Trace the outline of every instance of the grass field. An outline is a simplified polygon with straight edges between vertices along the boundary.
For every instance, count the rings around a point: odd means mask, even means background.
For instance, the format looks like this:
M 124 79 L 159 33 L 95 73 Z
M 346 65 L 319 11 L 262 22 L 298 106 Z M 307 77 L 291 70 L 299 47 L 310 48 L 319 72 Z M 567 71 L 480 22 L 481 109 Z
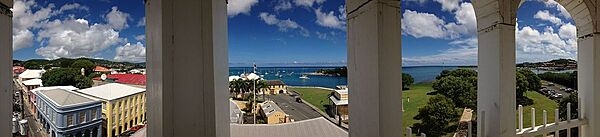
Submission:
M 430 83 L 421 83 L 411 86 L 410 90 L 403 91 L 402 99 L 404 103 L 404 111 L 402 117 L 402 125 L 403 129 L 421 121 L 413 119 L 418 113 L 418 109 L 425 105 L 430 97 L 434 95 L 427 95 L 427 93 L 433 90 Z M 524 94 L 535 102 L 534 104 L 529 106 L 524 106 L 524 127 L 531 127 L 531 108 L 536 108 L 536 125 L 541 125 L 543 122 L 543 110 L 546 110 L 548 115 L 548 123 L 554 122 L 554 110 L 559 107 L 557 103 L 541 94 L 536 92 L 531 91 Z M 302 94 L 302 98 L 313 105 L 314 105 L 323 111 L 325 111 L 324 105 L 327 105 L 329 103 L 328 96 L 332 91 L 323 89 L 313 88 L 292 88 L 292 90 L 296 91 Z M 517 129 L 518 127 L 518 113 L 516 117 Z M 410 97 L 410 103 L 408 101 Z
M 301 93 L 301 98 L 308 102 L 316 107 L 318 107 L 321 111 L 325 112 L 325 106 L 323 105 L 328 105 L 329 103 L 328 95 L 332 92 L 334 91 L 316 88 L 290 88 L 294 91 L 297 91 L 300 95 Z
M 534 101 L 534 104 L 529 106 L 524 106 L 523 108 L 523 112 L 524 116 L 523 117 L 524 128 L 531 127 L 531 108 L 535 108 L 536 117 L 535 120 L 536 126 L 544 124 L 543 123 L 543 110 L 547 110 L 548 123 L 550 123 L 554 122 L 555 113 L 555 109 L 559 108 L 558 107 L 558 103 L 537 92 L 531 91 L 529 91 L 525 93 L 525 97 L 526 96 Z M 516 119 L 517 129 L 519 124 L 518 119 L 519 119 L 518 114 L 518 110 L 516 110 Z

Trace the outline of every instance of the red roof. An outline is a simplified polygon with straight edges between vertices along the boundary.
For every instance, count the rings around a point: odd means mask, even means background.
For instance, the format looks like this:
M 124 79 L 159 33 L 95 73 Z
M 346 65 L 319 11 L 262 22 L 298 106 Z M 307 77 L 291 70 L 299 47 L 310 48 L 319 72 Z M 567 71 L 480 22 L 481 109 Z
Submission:
M 118 83 L 126 84 L 139 85 L 146 85 L 146 75 L 142 74 L 109 74 L 108 76 L 107 74 L 107 79 L 109 79 L 113 80 Z M 94 78 L 94 80 L 100 80 L 100 77 L 96 77 L 98 78 Z
M 105 67 L 100 66 L 96 66 L 94 70 L 96 72 L 110 72 L 111 70 Z

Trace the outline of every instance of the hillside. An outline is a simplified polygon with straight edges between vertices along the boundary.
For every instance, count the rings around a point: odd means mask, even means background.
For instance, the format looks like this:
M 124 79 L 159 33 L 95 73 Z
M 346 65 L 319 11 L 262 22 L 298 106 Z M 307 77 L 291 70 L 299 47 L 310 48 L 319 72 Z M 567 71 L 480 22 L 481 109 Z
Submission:
M 135 68 L 144 68 L 146 67 L 146 63 L 139 63 L 121 62 L 117 62 L 106 60 L 100 59 L 80 58 L 76 59 L 64 58 L 60 58 L 58 59 L 51 60 L 41 59 L 33 59 L 25 61 L 17 60 L 13 60 L 13 65 L 23 66 L 27 67 L 32 66 L 40 66 L 44 68 L 59 67 L 69 67 L 74 61 L 79 60 L 88 60 L 92 62 L 96 65 L 102 66 L 110 68 L 130 69 Z
M 577 61 L 570 59 L 554 59 L 556 60 L 552 60 L 544 62 L 537 62 L 533 63 L 529 62 L 525 62 L 523 63 L 517 64 L 517 67 L 526 67 L 530 68 L 545 67 L 563 67 L 576 66 L 577 62 Z

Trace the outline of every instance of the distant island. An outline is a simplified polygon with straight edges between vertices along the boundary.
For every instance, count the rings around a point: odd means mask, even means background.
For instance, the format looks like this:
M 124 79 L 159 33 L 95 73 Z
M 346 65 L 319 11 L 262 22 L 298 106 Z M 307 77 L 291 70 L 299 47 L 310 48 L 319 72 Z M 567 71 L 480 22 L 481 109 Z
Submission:
M 146 63 L 138 63 L 122 62 L 118 62 L 107 60 L 102 59 L 80 58 L 73 59 L 69 58 L 60 58 L 52 60 L 42 59 L 33 59 L 25 61 L 17 60 L 13 60 L 13 66 L 22 66 L 29 69 L 38 69 L 42 68 L 47 69 L 55 67 L 68 67 L 74 62 L 77 60 L 88 60 L 95 64 L 96 65 L 110 68 L 127 69 L 140 68 L 144 68 L 146 67 Z
M 520 68 L 530 68 L 540 70 L 558 71 L 567 70 L 573 70 L 577 68 L 577 61 L 570 59 L 557 59 L 553 60 L 544 62 L 535 62 L 537 63 L 526 62 L 515 65 Z
M 330 69 L 321 69 L 313 73 L 308 73 L 308 75 L 318 75 L 335 76 L 347 76 L 347 67 L 336 67 L 338 68 Z

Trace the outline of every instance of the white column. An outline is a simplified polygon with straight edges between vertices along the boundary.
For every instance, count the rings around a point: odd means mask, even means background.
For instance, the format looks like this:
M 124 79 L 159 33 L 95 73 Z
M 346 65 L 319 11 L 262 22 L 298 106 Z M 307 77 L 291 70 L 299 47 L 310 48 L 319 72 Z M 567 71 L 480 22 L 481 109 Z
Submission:
M 0 69 L 0 88 L 0 136 L 11 136 L 11 127 L 12 105 L 12 99 L 13 95 L 12 86 L 12 48 L 12 17 L 9 16 L 2 11 L 0 11 Z M 14 1 L 10 0 L 0 0 L 0 4 L 12 7 Z
M 400 11 L 399 13 L 400 5 L 398 0 L 346 0 L 348 19 L 348 71 L 349 69 L 348 85 L 351 92 L 349 105 L 350 133 L 350 137 L 395 137 L 402 136 L 402 129 L 401 94 L 402 90 L 401 71 L 401 54 Z
M 580 134 L 583 136 L 600 136 L 600 130 L 598 130 L 600 127 L 600 93 L 598 93 L 600 89 L 598 83 L 600 80 L 600 48 L 598 43 L 600 43 L 600 37 L 599 33 L 594 33 L 589 35 L 581 36 L 578 40 L 578 91 L 580 100 L 582 101 L 581 104 L 582 117 L 588 120 L 588 124 L 581 128 L 582 133 Z
M 147 42 L 148 84 L 147 88 L 148 132 L 148 137 L 180 137 L 195 136 L 218 137 L 229 137 L 227 93 L 227 76 L 228 68 L 226 0 L 180 0 L 176 1 L 166 0 L 148 0 L 146 4 L 147 21 Z
M 478 35 L 478 94 L 477 113 L 485 112 L 485 122 L 482 122 L 482 115 L 478 115 L 478 137 L 496 136 L 509 137 L 515 136 L 516 132 L 515 121 L 516 90 L 515 83 L 515 25 L 496 23 L 492 25 L 479 30 Z M 481 134 L 482 127 L 485 132 Z

